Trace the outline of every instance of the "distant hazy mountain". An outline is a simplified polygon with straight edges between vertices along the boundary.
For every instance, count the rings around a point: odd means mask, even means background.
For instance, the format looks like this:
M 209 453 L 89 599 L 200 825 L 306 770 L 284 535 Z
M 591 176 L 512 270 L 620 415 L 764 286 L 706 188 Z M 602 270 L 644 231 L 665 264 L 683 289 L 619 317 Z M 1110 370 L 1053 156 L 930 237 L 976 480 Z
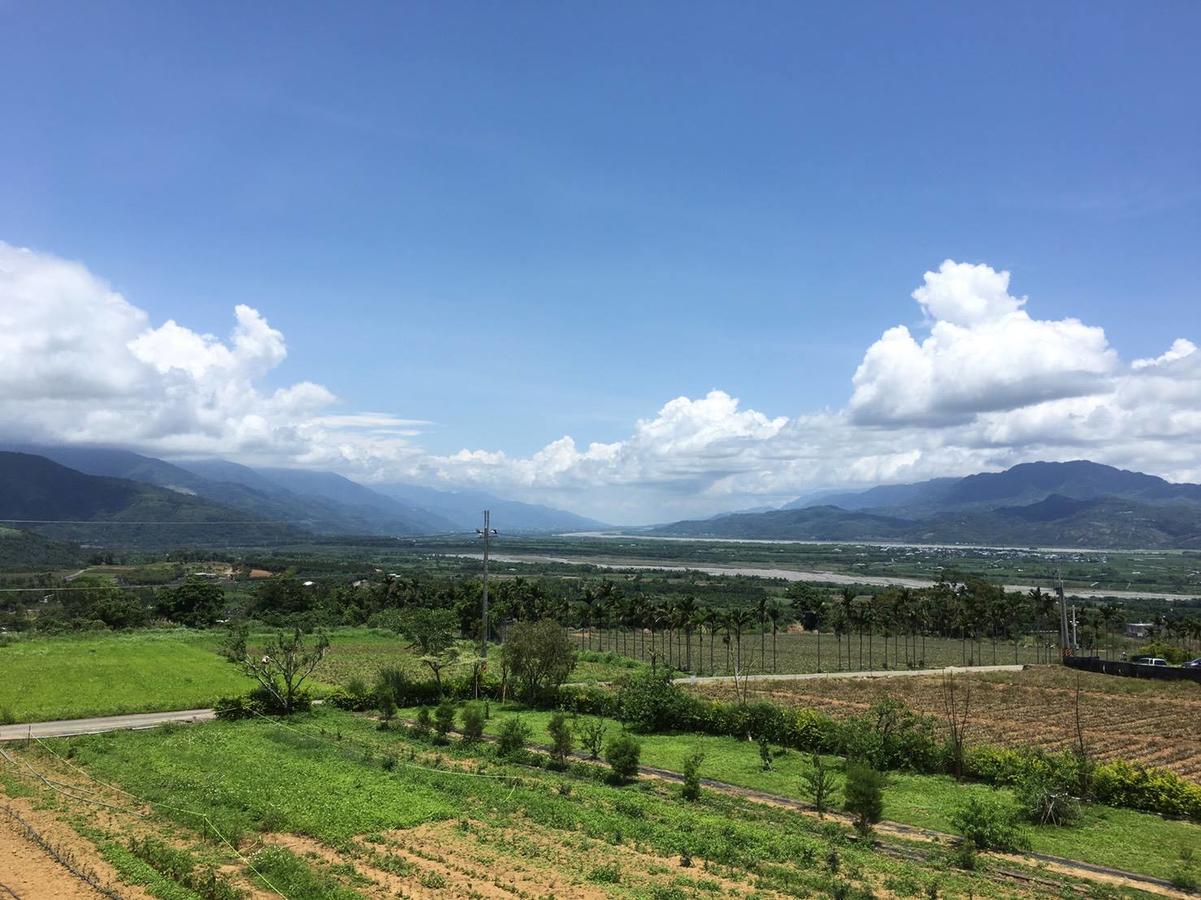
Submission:
M 53 540 L 36 533 L 0 524 L 0 570 L 21 571 L 25 572 L 63 568 L 82 564 L 84 555 L 79 546 L 72 543 Z
M 295 540 L 305 535 L 300 529 L 210 501 L 202 497 L 133 480 L 87 474 L 62 465 L 43 456 L 12 452 L 0 452 L 0 520 L 0 524 L 57 538 L 108 546 L 168 546 L 228 544 L 256 544 L 272 540 Z M 83 523 L 119 523 L 104 525 Z
M 827 494 L 794 502 L 779 510 L 756 514 L 735 514 L 702 521 L 679 522 L 654 529 L 655 534 L 740 538 L 816 540 L 873 540 L 924 543 L 962 543 L 1107 547 L 1201 547 L 1201 485 L 1175 484 L 1157 477 L 1084 461 L 1022 464 L 1005 471 L 876 488 L 856 493 Z
M 321 534 L 384 534 L 407 535 L 439 533 L 453 529 L 445 519 L 387 498 L 331 473 L 300 473 L 293 477 L 288 470 L 258 470 L 222 460 L 202 460 L 175 464 L 121 449 L 81 446 L 13 446 L 9 448 L 39 455 L 86 474 L 114 477 L 151 484 L 184 494 L 200 497 L 261 518 L 284 522 Z
M 368 487 L 332 472 L 282 468 L 254 468 L 220 459 L 191 460 L 173 463 L 125 450 L 106 447 L 7 445 L 4 449 L 41 456 L 85 474 L 118 478 L 153 485 L 181 495 L 205 499 L 261 518 L 289 523 L 318 534 L 430 535 L 472 531 L 479 526 L 481 510 L 491 509 L 497 526 L 512 532 L 539 532 L 593 530 L 607 527 L 597 521 L 553 508 L 507 500 L 481 491 L 446 491 L 401 484 Z
M 490 509 L 494 527 L 511 532 L 542 532 L 599 530 L 609 527 L 599 521 L 550 507 L 503 499 L 482 491 L 444 491 L 421 486 L 395 483 L 374 486 L 376 490 L 391 497 L 418 505 L 442 516 L 454 523 L 458 531 L 471 531 L 481 526 L 483 509 Z

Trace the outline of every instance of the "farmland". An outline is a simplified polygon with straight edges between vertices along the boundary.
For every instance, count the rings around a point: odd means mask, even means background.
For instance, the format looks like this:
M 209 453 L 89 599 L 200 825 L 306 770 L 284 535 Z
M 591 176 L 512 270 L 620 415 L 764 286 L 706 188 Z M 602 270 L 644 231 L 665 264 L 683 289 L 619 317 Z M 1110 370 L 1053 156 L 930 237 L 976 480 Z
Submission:
M 1056 896 L 1072 878 L 1044 876 L 1021 860 L 968 872 L 948 866 L 939 847 L 882 834 L 876 849 L 851 841 L 843 825 L 707 791 L 697 803 L 684 803 L 676 786 L 649 781 L 623 788 L 602 784 L 580 772 L 558 774 L 503 762 L 484 747 L 430 746 L 394 729 L 382 733 L 371 721 L 336 711 L 319 711 L 283 723 L 255 721 L 93 736 L 20 749 L 3 771 L 10 802 L 41 828 L 65 840 L 63 822 L 87 839 L 73 842 L 77 857 L 130 897 L 129 882 L 143 885 L 157 896 L 190 896 L 180 885 L 209 865 L 226 891 L 278 892 L 295 900 L 365 896 L 688 898 L 692 897 L 881 896 L 1011 897 Z M 163 864 L 171 854 L 145 841 L 147 836 L 186 856 L 191 870 Z M 1114 887 L 1104 896 L 1134 896 L 1138 893 Z M 51 776 L 50 787 L 29 772 Z
M 98 632 L 66 636 L 17 638 L 0 647 L 4 677 L 0 679 L 0 710 L 14 723 L 212 706 L 221 697 L 242 694 L 253 685 L 216 652 L 225 632 L 172 629 L 118 633 Z M 331 648 L 313 675 L 312 687 L 319 695 L 356 677 L 370 684 L 381 668 L 393 665 L 415 676 L 429 676 L 409 643 L 392 632 L 362 628 L 340 628 L 331 632 Z M 598 654 L 580 661 L 573 676 L 578 681 L 606 681 L 617 677 L 635 663 Z M 448 678 L 462 674 L 469 666 L 465 663 L 447 668 Z M 475 651 L 468 645 L 463 646 L 464 659 Z M 493 645 L 491 656 L 500 652 Z M 266 632 L 251 637 L 265 638 Z
M 1032 850 L 1169 878 L 1178 867 L 1180 848 L 1201 845 L 1201 824 L 1173 821 L 1133 811 L 1094 807 L 1078 829 L 1036 828 L 1031 830 Z M 804 800 L 804 776 L 812 771 L 811 756 L 775 747 L 771 769 L 764 770 L 756 743 L 739 738 L 680 733 L 640 735 L 643 764 L 675 772 L 681 771 L 686 758 L 693 753 L 704 754 L 704 775 L 740 787 L 799 800 Z M 1010 799 L 1010 792 L 981 785 L 961 784 L 946 776 L 895 773 L 890 775 L 884 814 L 890 820 L 911 826 L 952 833 L 951 812 L 971 796 Z M 514 708 L 512 714 L 519 715 L 533 730 L 535 740 L 545 742 L 550 713 Z M 485 729 L 498 734 L 506 716 L 496 714 Z M 622 726 L 618 721 L 606 721 L 609 734 L 619 733 Z M 827 757 L 826 762 L 837 769 L 842 761 Z M 837 774 L 834 781 L 841 791 L 842 777 Z M 412 716 L 416 710 L 404 710 L 403 715 Z
M 992 672 L 961 676 L 964 688 L 970 688 L 969 740 L 1009 746 L 1032 746 L 1055 750 L 1071 747 L 1076 739 L 1074 703 L 1076 685 L 1079 678 L 1081 723 L 1089 749 L 1103 760 L 1122 759 L 1167 768 L 1195 781 L 1201 781 L 1201 685 L 1191 682 L 1167 682 L 1119 678 L 1040 665 L 1021 672 Z M 753 697 L 791 705 L 818 708 L 839 717 L 860 713 L 887 696 L 898 699 L 914 709 L 941 719 L 943 715 L 943 685 L 939 677 L 911 677 L 903 678 L 844 679 L 750 684 Z M 712 694 L 728 693 L 728 688 L 714 687 L 703 689 Z

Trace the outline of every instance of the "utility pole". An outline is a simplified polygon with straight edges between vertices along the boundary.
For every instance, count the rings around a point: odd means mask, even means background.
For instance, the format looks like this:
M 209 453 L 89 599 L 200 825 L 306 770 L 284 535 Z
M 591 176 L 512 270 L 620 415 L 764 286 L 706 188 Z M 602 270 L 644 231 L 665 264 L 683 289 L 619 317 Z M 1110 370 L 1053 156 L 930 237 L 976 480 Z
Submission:
M 483 540 L 483 584 L 481 606 L 480 658 L 486 661 L 487 656 L 489 591 L 488 590 L 488 568 L 491 536 L 495 536 L 498 532 L 490 527 L 490 510 L 483 510 L 483 529 L 476 530 Z
M 1056 592 L 1059 604 L 1060 617 L 1061 657 L 1065 658 L 1073 654 L 1073 644 L 1069 630 L 1067 608 L 1064 594 L 1062 578 L 1060 572 L 1056 570 Z

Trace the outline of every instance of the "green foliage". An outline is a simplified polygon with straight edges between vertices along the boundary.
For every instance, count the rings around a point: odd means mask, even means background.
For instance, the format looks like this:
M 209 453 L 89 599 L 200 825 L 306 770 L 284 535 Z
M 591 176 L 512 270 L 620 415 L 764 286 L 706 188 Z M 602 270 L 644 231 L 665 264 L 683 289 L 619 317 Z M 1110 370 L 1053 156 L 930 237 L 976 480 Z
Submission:
M 412 726 L 412 733 L 419 738 L 427 738 L 431 732 L 433 723 L 429 708 L 425 706 L 421 706 L 418 710 Z
M 620 733 L 610 738 L 605 747 L 605 758 L 611 769 L 611 780 L 617 784 L 623 784 L 636 777 L 638 771 L 641 749 L 639 742 L 630 735 L 625 733 Z
M 1201 785 L 1188 781 L 1168 770 L 1151 768 L 1120 760 L 1099 764 L 1093 773 L 1092 786 L 1094 798 L 1101 803 L 1158 813 L 1163 815 L 1201 821 Z
M 760 735 L 757 740 L 757 745 L 760 761 L 761 768 L 765 771 L 770 771 L 772 767 L 772 753 L 770 743 L 765 735 Z
M 448 701 L 444 701 L 436 707 L 434 714 L 434 728 L 439 741 L 445 741 L 449 733 L 454 727 L 456 715 L 454 705 Z
M 864 834 L 870 833 L 872 826 L 881 820 L 883 813 L 883 791 L 885 784 L 885 776 L 867 763 L 858 761 L 847 761 L 844 791 L 844 809 L 853 816 L 856 829 Z
M 130 850 L 133 854 L 166 878 L 192 892 L 205 900 L 241 900 L 246 894 L 233 886 L 211 866 L 199 865 L 189 852 L 169 845 L 152 837 L 131 839 Z
M 1014 785 L 1014 796 L 1025 819 L 1037 825 L 1070 826 L 1079 821 L 1081 813 L 1080 806 L 1067 783 L 1053 773 L 1043 772 L 1032 772 Z
M 619 884 L 621 881 L 621 870 L 616 861 L 611 861 L 595 867 L 588 873 L 587 878 L 590 881 L 599 884 Z
M 979 850 L 1018 851 L 1029 848 L 1029 838 L 1017 827 L 1015 810 L 1008 804 L 991 797 L 973 796 L 955 812 L 951 819 L 952 823 L 966 841 Z
M 330 646 L 329 636 L 323 630 L 307 636 L 299 627 L 276 633 L 272 641 L 262 648 L 251 648 L 248 644 L 248 631 L 244 624 L 231 627 L 221 650 L 226 657 L 248 676 L 255 679 L 263 690 L 273 696 L 284 714 L 300 710 L 301 687 L 324 657 Z
M 599 759 L 607 729 L 603 720 L 599 718 L 589 718 L 579 722 L 577 726 L 581 744 L 588 753 L 589 759 L 594 760 Z
M 156 593 L 157 611 L 159 615 L 184 626 L 196 628 L 212 627 L 217 622 L 225 607 L 225 593 L 221 586 L 203 577 L 189 576 L 178 586 L 161 588 Z
M 403 636 L 411 642 L 422 656 L 435 656 L 443 653 L 451 647 L 458 633 L 458 622 L 452 610 L 416 607 L 404 611 L 395 622 L 396 628 Z
M 551 756 L 561 768 L 566 762 L 566 758 L 574 751 L 574 734 L 570 723 L 564 713 L 557 710 L 552 716 L 547 726 L 547 731 L 551 739 Z
M 397 705 L 391 690 L 388 686 L 383 686 L 382 689 L 376 692 L 376 702 L 382 722 L 387 723 L 396 715 Z
M 254 869 L 260 874 L 255 876 L 255 881 L 265 889 L 274 888 L 292 900 L 356 900 L 360 895 L 354 891 L 341 885 L 332 875 L 312 869 L 307 862 L 286 849 L 279 847 L 267 847 L 252 858 Z
M 672 683 L 672 673 L 665 670 L 654 671 L 644 670 L 632 674 L 622 679 L 616 696 L 617 718 L 632 730 L 645 733 L 670 730 L 679 727 L 688 717 L 694 703 L 705 701 L 694 700 Z
M 699 771 L 705 755 L 697 751 L 685 758 L 682 769 L 683 778 L 682 797 L 689 802 L 696 802 L 701 796 L 701 787 Z
M 497 744 L 497 753 L 503 757 L 511 757 L 518 756 L 524 752 L 531 735 L 531 729 L 520 716 L 510 716 L 503 721 L 499 730 Z
M 482 740 L 486 721 L 485 710 L 481 703 L 473 702 L 465 705 L 461 712 L 462 728 L 462 738 L 465 743 L 474 743 Z
M 820 754 L 814 753 L 812 757 L 810 770 L 804 773 L 802 777 L 807 794 L 820 818 L 824 813 L 828 811 L 835 788 L 833 774 Z
M 575 665 L 575 651 L 559 623 L 551 619 L 543 619 L 537 622 L 519 622 L 510 629 L 502 650 L 505 661 L 517 684 L 519 693 L 528 702 L 534 702 L 557 690 L 570 674 Z

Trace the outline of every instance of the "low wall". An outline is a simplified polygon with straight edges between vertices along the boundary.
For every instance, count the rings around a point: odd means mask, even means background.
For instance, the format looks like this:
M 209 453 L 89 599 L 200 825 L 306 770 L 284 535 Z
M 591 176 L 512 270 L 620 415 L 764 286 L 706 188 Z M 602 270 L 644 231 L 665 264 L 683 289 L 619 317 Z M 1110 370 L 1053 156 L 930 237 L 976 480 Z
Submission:
M 1064 657 L 1064 664 L 1072 668 L 1112 675 L 1142 678 L 1151 678 L 1163 680 L 1190 680 L 1201 684 L 1201 669 L 1144 665 L 1125 661 L 1105 660 L 1099 657 Z

